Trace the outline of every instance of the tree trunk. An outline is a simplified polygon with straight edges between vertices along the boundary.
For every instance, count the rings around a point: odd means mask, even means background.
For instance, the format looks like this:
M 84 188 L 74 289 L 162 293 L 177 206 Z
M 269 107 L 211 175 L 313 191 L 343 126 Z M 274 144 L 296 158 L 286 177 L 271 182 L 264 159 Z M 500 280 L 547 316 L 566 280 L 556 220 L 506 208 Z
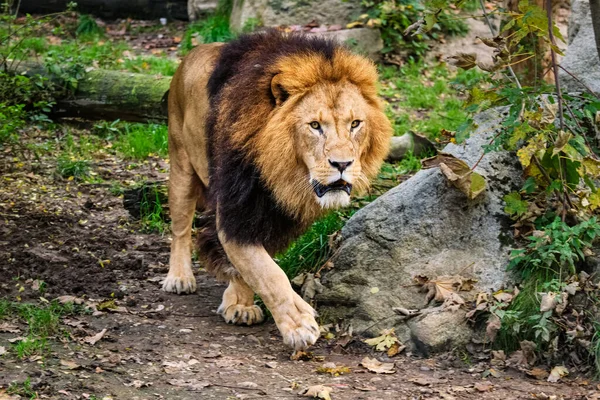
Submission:
M 52 111 L 54 115 L 60 117 L 78 117 L 95 120 L 101 119 L 106 120 L 120 119 L 125 121 L 142 122 L 154 120 L 167 120 L 167 95 L 170 84 L 171 77 L 166 77 L 126 72 L 99 70 L 88 71 L 78 82 L 78 86 L 75 92 L 66 97 L 57 99 L 57 104 Z M 45 68 L 39 64 L 27 62 L 22 62 L 15 70 L 19 73 L 23 73 L 30 76 L 38 74 L 60 83 L 49 74 Z
M 94 70 L 87 73 L 84 78 L 79 80 L 78 88 L 73 96 L 59 101 L 56 114 L 60 116 L 76 116 L 89 119 L 101 119 L 110 120 L 118 118 L 122 120 L 132 121 L 167 120 L 167 94 L 172 77 L 158 77 L 150 75 L 113 71 L 99 70 Z
M 187 0 L 77 0 L 77 6 L 76 10 L 83 13 L 89 13 L 96 16 L 110 19 L 130 17 L 140 19 L 150 19 L 167 18 L 183 20 L 188 20 L 187 5 Z M 20 0 L 20 12 L 34 14 L 44 14 L 63 11 L 67 10 L 67 4 L 72 0 Z
M 592 21 L 594 32 L 596 47 L 598 54 L 599 59 L 600 57 L 600 0 L 590 0 L 590 5 Z

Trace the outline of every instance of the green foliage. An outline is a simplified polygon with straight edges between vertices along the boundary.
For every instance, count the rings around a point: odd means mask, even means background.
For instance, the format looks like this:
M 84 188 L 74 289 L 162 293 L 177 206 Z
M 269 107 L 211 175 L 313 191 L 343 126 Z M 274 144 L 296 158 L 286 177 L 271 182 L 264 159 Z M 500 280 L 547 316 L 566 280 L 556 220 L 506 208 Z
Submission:
M 166 125 L 160 124 L 146 124 L 131 123 L 123 125 L 121 129 L 122 133 L 114 143 L 115 149 L 126 158 L 141 160 L 145 159 L 151 155 L 156 155 L 164 157 L 168 156 L 168 129 Z
M 593 240 L 600 234 L 600 225 L 595 217 L 570 227 L 557 216 L 549 225 L 544 226 L 542 230 L 536 231 L 534 235 L 527 237 L 528 244 L 522 249 L 513 250 L 511 254 L 511 261 L 508 268 L 519 271 L 525 279 L 532 277 L 544 277 L 546 282 L 555 279 L 563 280 L 577 273 L 576 265 L 585 259 L 584 250 L 591 248 Z
M 71 155 L 66 154 L 62 154 L 57 160 L 57 170 L 58 174 L 64 178 L 73 178 L 79 180 L 88 177 L 91 169 L 91 164 L 89 160 L 81 159 Z
M 84 36 L 87 37 L 96 37 L 100 36 L 104 34 L 103 30 L 99 27 L 95 20 L 92 16 L 86 14 L 82 14 L 79 18 L 78 25 L 75 32 L 78 37 Z
M 0 103 L 0 145 L 1 145 L 7 142 L 15 142 L 18 138 L 18 130 L 24 127 L 26 123 L 26 114 L 23 109 L 25 105 L 8 105 L 5 103 Z
M 163 206 L 167 201 L 167 197 L 165 192 L 160 190 L 165 188 L 162 188 L 156 185 L 151 185 L 143 184 L 140 188 L 141 195 L 140 210 L 140 219 L 143 231 L 148 232 L 159 232 L 161 235 L 168 231 L 169 225 L 166 211 L 164 210 Z
M 293 278 L 302 272 L 316 272 L 327 260 L 331 254 L 329 246 L 329 236 L 342 228 L 346 216 L 339 212 L 332 212 L 316 222 L 283 253 L 276 256 L 275 260 L 289 278 Z
M 226 42 L 236 37 L 230 30 L 229 25 L 229 19 L 226 15 L 216 14 L 210 16 L 203 20 L 190 24 L 185 33 L 181 43 L 181 50 L 182 54 L 185 54 L 198 44 L 203 44 L 217 42 Z
M 369 17 L 374 25 L 379 26 L 384 44 L 383 53 L 398 51 L 417 58 L 422 57 L 429 48 L 427 41 L 431 39 L 437 39 L 444 35 L 465 35 L 468 31 L 468 26 L 452 12 L 450 8 L 445 8 L 438 14 L 438 18 L 429 31 L 414 35 L 404 33 L 414 22 L 430 15 L 424 2 L 413 0 L 363 0 L 363 5 L 367 8 Z

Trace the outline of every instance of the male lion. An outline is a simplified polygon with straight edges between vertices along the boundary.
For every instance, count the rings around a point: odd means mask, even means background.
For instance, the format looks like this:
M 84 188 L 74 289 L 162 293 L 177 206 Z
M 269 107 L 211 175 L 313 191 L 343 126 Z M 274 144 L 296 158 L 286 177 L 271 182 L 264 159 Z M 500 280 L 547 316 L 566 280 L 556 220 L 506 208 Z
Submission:
M 205 210 L 202 229 L 199 234 L 199 253 L 207 270 L 229 283 L 218 311 L 228 323 L 251 325 L 263 321 L 263 312 L 254 303 L 254 292 L 259 295 L 271 312 L 286 344 L 298 350 L 314 344 L 320 333 L 313 308 L 294 292 L 286 276 L 270 256 L 284 248 L 326 210 L 349 205 L 351 192 L 366 190 L 370 178 L 375 176 L 388 149 L 391 128 L 377 96 L 377 73 L 373 63 L 330 41 L 314 37 L 270 31 L 244 36 L 229 43 L 198 46 L 183 60 L 172 81 L 169 94 L 169 151 L 171 163 L 169 194 L 173 238 L 169 271 L 162 290 L 180 293 L 195 292 L 196 284 L 191 265 L 191 230 L 195 207 Z

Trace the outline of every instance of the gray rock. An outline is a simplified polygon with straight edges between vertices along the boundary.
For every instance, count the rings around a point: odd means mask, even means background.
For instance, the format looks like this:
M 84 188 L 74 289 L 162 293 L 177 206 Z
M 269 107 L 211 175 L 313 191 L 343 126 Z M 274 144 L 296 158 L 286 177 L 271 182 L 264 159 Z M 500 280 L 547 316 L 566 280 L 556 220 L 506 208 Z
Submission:
M 218 1 L 216 0 L 188 0 L 187 8 L 188 12 L 188 16 L 190 21 L 194 21 L 201 17 L 213 12 L 216 10 Z
M 412 343 L 417 352 L 426 356 L 430 353 L 435 352 L 441 352 L 450 350 L 456 345 L 468 343 L 472 336 L 472 330 L 467 324 L 465 313 L 460 311 L 437 311 L 423 315 L 408 321 L 407 323 L 411 333 Z
M 377 334 L 380 330 L 395 326 L 398 337 L 415 350 L 436 350 L 449 345 L 458 345 L 466 341 L 465 325 L 458 322 L 457 318 L 464 318 L 464 310 L 457 311 L 453 317 L 445 314 L 421 316 L 407 324 L 403 317 L 394 315 L 392 308 L 422 309 L 427 307 L 426 297 L 415 284 L 413 279 L 417 275 L 424 275 L 430 278 L 453 274 L 478 279 L 472 297 L 478 291 L 501 288 L 507 280 L 506 268 L 512 239 L 509 219 L 503 212 L 502 196 L 522 186 L 522 172 L 516 157 L 506 152 L 491 152 L 483 158 L 476 170 L 487 179 L 487 190 L 472 202 L 450 184 L 438 169 L 423 170 L 356 213 L 342 230 L 342 242 L 336 256 L 333 260 L 334 268 L 323 277 L 324 292 L 317 296 L 320 314 L 330 319 L 347 319 L 358 333 Z M 464 146 L 448 145 L 444 150 L 473 165 L 482 154 L 482 146 L 486 144 L 502 120 L 503 108 L 489 110 L 476 117 L 478 128 Z M 445 335 L 428 333 L 437 323 Z
M 253 19 L 260 22 L 263 26 L 296 25 L 305 25 L 314 20 L 321 24 L 336 24 L 345 25 L 361 14 L 363 10 L 359 0 L 235 0 L 230 18 L 230 26 L 233 31 L 238 32 L 242 31 L 248 20 Z
M 595 93 L 600 94 L 600 58 L 595 45 L 591 14 L 589 0 L 574 0 L 572 4 L 572 10 L 569 23 L 568 38 L 568 46 L 561 64 L 566 69 L 587 85 Z M 561 70 L 559 76 L 564 92 L 580 92 L 585 91 L 585 88 L 573 78 Z
M 361 28 L 357 28 L 355 29 L 346 29 L 335 31 L 330 31 L 319 33 L 313 33 L 316 35 L 322 36 L 326 38 L 331 38 L 347 46 L 358 53 L 366 56 L 374 60 L 378 60 L 380 56 L 380 52 L 383 48 L 384 44 L 379 29 Z

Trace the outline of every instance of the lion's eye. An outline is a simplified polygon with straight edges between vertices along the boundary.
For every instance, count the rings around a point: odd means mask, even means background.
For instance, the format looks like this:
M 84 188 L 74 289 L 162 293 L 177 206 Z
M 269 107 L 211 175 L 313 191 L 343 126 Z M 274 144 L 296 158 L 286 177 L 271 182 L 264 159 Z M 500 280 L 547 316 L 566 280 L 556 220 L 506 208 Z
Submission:
M 321 127 L 320 123 L 316 121 L 312 121 L 311 123 L 310 121 L 310 126 L 312 129 L 319 130 Z
M 353 128 L 353 129 L 358 127 L 361 123 L 361 121 L 359 120 L 353 120 L 351 124 L 351 128 Z

